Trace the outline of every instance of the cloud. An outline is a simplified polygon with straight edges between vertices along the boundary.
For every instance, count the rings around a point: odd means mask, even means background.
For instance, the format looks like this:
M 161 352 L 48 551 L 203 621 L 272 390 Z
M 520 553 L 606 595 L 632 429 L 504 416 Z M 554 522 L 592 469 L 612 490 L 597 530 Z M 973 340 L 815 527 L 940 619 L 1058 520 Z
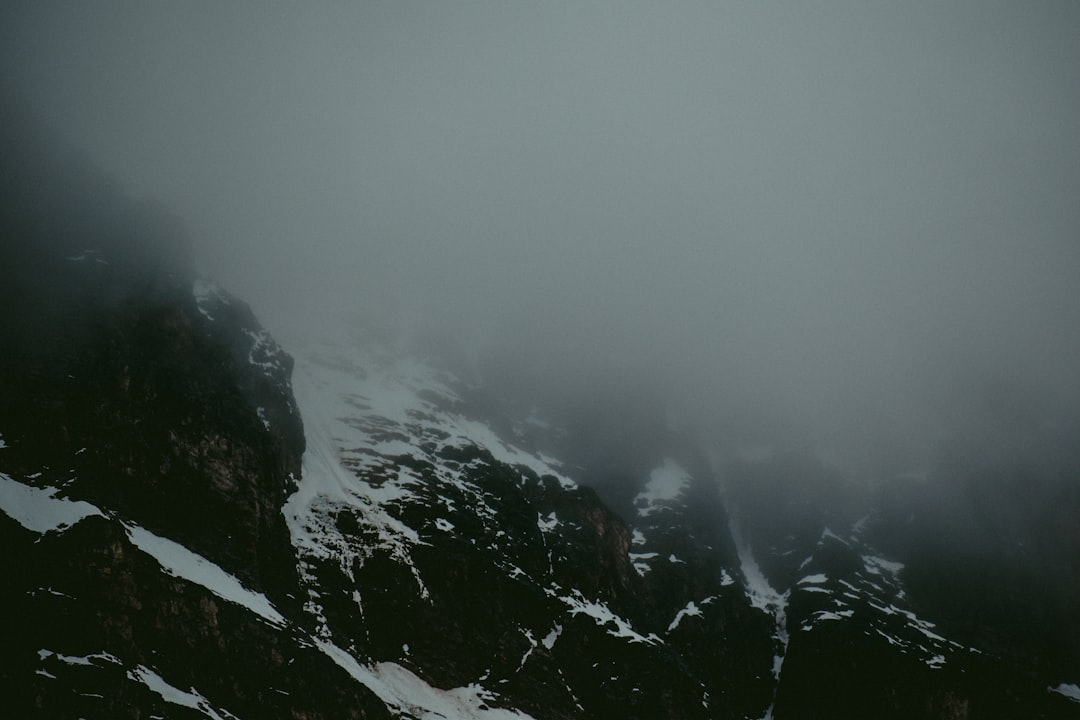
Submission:
M 1069 2 L 873 5 L 865 3 L 570 3 L 156 4 L 18 4 L 5 11 L 3 65 L 44 115 L 137 195 L 154 197 L 186 219 L 203 268 L 248 299 L 274 330 L 311 325 L 327 313 L 345 311 L 457 335 L 512 364 L 498 375 L 523 378 L 522 386 L 584 392 L 596 379 L 620 373 L 699 414 L 758 413 L 797 423 L 819 441 L 863 446 L 895 438 L 916 443 L 984 412 L 981 387 L 1011 383 L 1033 398 L 1076 397 L 1080 362 L 1080 148 L 1073 137 L 1080 118 L 1080 12 Z

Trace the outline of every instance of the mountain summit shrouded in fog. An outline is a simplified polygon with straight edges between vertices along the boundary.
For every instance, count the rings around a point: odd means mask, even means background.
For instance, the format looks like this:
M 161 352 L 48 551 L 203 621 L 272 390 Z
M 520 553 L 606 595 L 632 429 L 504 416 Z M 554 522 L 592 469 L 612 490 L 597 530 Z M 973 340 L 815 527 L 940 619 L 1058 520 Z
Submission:
M 1070 3 L 966 3 L 888 7 L 854 3 L 603 3 L 134 4 L 7 3 L 0 12 L 0 278 L 8 301 L 0 319 L 0 615 L 17 619 L 0 652 L 0 697 L 17 717 L 582 719 L 733 718 L 1068 718 L 1080 716 L 1080 209 L 1080 13 Z
M 0 526 L 4 616 L 17 619 L 2 648 L 0 688 L 8 712 L 27 718 L 337 718 L 535 720 L 806 718 L 1073 718 L 1080 702 L 1080 631 L 1076 619 L 1080 460 L 1067 425 L 967 437 L 949 444 L 928 474 L 907 474 L 876 484 L 808 449 L 740 444 L 738 429 L 708 434 L 613 377 L 575 402 L 523 404 L 445 348 L 346 325 L 285 352 L 244 303 L 182 262 L 182 233 L 118 190 L 76 152 L 30 153 L 12 175 L 19 202 L 0 205 L 10 306 L 0 327 Z
M 36 111 L 138 196 L 150 196 L 186 220 L 202 267 L 251 301 L 273 328 L 311 328 L 327 314 L 360 313 L 375 322 L 447 335 L 512 367 L 491 370 L 545 396 L 610 373 L 613 367 L 698 414 L 766 417 L 771 428 L 797 426 L 803 440 L 849 453 L 912 451 L 965 423 L 984 421 L 987 391 L 1021 394 L 1037 416 L 1063 395 L 1075 402 L 1080 355 L 1079 242 L 1080 15 L 1071 4 L 1039 1 L 883 7 L 856 3 L 551 3 L 526 7 L 492 3 L 235 4 L 17 3 L 4 10 L 3 67 Z

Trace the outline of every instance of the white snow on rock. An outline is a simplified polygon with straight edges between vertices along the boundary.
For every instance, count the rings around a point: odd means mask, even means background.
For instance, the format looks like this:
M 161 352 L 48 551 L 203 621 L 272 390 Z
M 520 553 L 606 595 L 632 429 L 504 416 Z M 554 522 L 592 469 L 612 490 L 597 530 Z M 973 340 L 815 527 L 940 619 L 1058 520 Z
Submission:
M 236 578 L 205 558 L 170 540 L 158 536 L 140 527 L 124 523 L 130 542 L 155 559 L 166 573 L 201 585 L 223 599 L 246 607 L 273 624 L 283 626 L 287 623 L 263 594 L 246 589 Z
M 1074 684 L 1069 684 L 1061 683 L 1057 687 L 1049 689 L 1052 691 L 1062 695 L 1075 702 L 1080 702 L 1080 685 Z
M 668 458 L 650 473 L 650 478 L 642 492 L 637 495 L 634 502 L 640 516 L 647 516 L 659 509 L 658 503 L 669 502 L 678 499 L 692 479 L 690 475 L 672 459 Z
M 818 543 L 819 545 L 823 544 L 826 539 L 831 539 L 841 543 L 842 544 L 850 547 L 850 543 L 845 539 L 834 533 L 827 527 L 825 527 L 819 539 Z
M 556 641 L 561 635 L 563 629 L 561 625 L 556 624 L 550 632 L 541 641 L 541 643 L 546 649 L 551 650 L 554 646 Z
M 800 585 L 809 584 L 813 585 L 825 583 L 827 579 L 826 575 L 820 573 L 809 575 L 799 580 L 797 584 Z
M 742 573 L 744 577 L 747 596 L 753 606 L 764 611 L 772 613 L 783 613 L 786 609 L 789 593 L 781 593 L 772 587 L 757 563 L 748 544 L 743 538 L 737 522 L 732 519 L 729 523 L 740 561 Z
M 667 629 L 670 632 L 677 628 L 684 617 L 691 616 L 701 617 L 702 612 L 698 606 L 691 600 L 687 605 L 678 612 L 675 617 L 669 625 Z
M 37 653 L 40 660 L 45 660 L 46 658 L 53 657 L 64 663 L 70 665 L 91 666 L 99 664 L 93 661 L 98 660 L 114 664 L 120 664 L 119 659 L 108 653 L 97 653 L 86 656 L 71 656 L 58 653 L 45 649 L 41 649 Z
M 731 508 L 725 504 L 729 527 L 740 562 L 746 595 L 752 606 L 772 616 L 775 623 L 773 636 L 776 652 L 773 663 L 772 674 L 777 684 L 773 689 L 773 699 L 761 720 L 772 720 L 773 706 L 784 662 L 789 644 L 789 634 L 787 630 L 787 612 L 789 592 L 781 593 L 772 586 L 764 575 L 754 557 L 749 544 L 743 536 L 738 518 Z
M 459 417 L 455 422 L 458 430 L 457 441 L 463 444 L 479 446 L 489 451 L 496 460 L 512 466 L 522 465 L 530 469 L 539 476 L 552 475 L 564 488 L 572 489 L 577 487 L 576 483 L 555 469 L 553 459 L 542 454 L 531 454 L 505 442 L 488 426 L 480 422 Z
M 0 434 L 0 449 L 3 449 L 7 447 L 2 434 Z
M 353 390 L 367 379 L 367 374 L 348 357 L 333 357 L 310 361 L 298 367 L 293 378 L 294 392 L 305 428 L 306 448 L 302 461 L 302 478 L 282 509 L 294 543 L 301 555 L 300 574 L 307 579 L 306 559 L 336 559 L 350 578 L 353 562 L 364 550 L 349 545 L 335 526 L 333 514 L 341 507 L 353 508 L 376 539 L 374 546 L 388 550 L 399 562 L 412 566 L 409 548 L 422 542 L 418 533 L 395 517 L 389 509 L 412 496 L 409 475 L 396 468 L 393 479 L 381 476 L 382 484 L 376 484 L 372 476 L 385 470 L 376 452 L 401 453 L 397 447 L 388 448 L 381 438 L 369 437 L 363 427 L 349 419 L 366 411 L 367 398 L 361 398 Z M 405 416 L 404 399 L 393 403 L 397 407 L 388 407 L 384 397 L 382 410 L 396 415 Z M 356 452 L 358 448 L 371 449 L 362 456 Z M 307 609 L 318 615 L 318 608 L 311 604 Z
M 58 488 L 36 488 L 17 481 L 4 473 L 0 473 L 0 509 L 30 531 L 41 533 L 65 530 L 87 517 L 104 514 L 96 506 L 84 501 L 75 501 L 55 497 Z
M 655 559 L 659 553 L 653 552 L 646 553 L 628 553 L 628 556 L 633 566 L 639 575 L 643 576 L 652 569 L 647 561 Z
M 477 684 L 443 691 L 431 686 L 404 667 L 392 662 L 379 663 L 371 667 L 363 665 L 344 650 L 324 640 L 316 640 L 319 649 L 363 685 L 368 688 L 387 705 L 399 712 L 405 712 L 421 720 L 531 720 L 530 716 L 521 712 L 489 707 L 497 697 Z
M 546 517 L 538 514 L 538 526 L 542 531 L 549 532 L 553 531 L 559 524 L 555 511 L 550 511 Z
M 887 574 L 895 579 L 904 568 L 902 563 L 887 560 L 876 556 L 864 555 L 862 557 L 866 571 L 875 575 L 882 575 Z
M 942 668 L 954 652 L 977 652 L 938 635 L 934 624 L 921 618 L 904 607 L 905 595 L 900 577 L 904 565 L 872 554 L 863 554 L 861 566 L 851 580 L 835 579 L 830 590 L 829 580 L 823 572 L 804 576 L 796 585 L 794 592 L 815 594 L 832 599 L 828 608 L 815 611 L 801 624 L 800 631 L 810 631 L 819 623 L 853 617 L 852 601 L 860 603 L 860 615 L 869 627 L 868 631 L 882 638 L 902 653 L 915 655 L 932 668 Z M 819 545 L 828 538 L 844 541 L 826 530 L 822 535 Z M 803 568 L 815 560 L 812 556 L 803 563 Z
M 307 445 L 297 491 L 290 496 L 283 510 L 295 546 L 300 550 L 300 575 L 309 579 L 312 560 L 334 559 L 347 576 L 375 550 L 385 551 L 413 572 L 421 598 L 429 594 L 411 559 L 413 547 L 423 545 L 433 526 L 411 527 L 406 521 L 410 506 L 443 503 L 450 513 L 455 509 L 447 496 L 467 499 L 470 512 L 486 522 L 499 522 L 489 494 L 468 479 L 474 469 L 493 460 L 526 468 L 542 476 L 551 475 L 565 487 L 577 487 L 543 454 L 530 453 L 505 441 L 485 424 L 466 415 L 458 383 L 453 378 L 416 359 L 379 347 L 343 342 L 298 352 L 293 388 L 305 427 Z M 339 530 L 335 520 L 343 511 L 352 515 L 362 529 L 364 544 Z M 538 517 L 538 526 L 545 531 L 555 530 L 555 516 Z M 446 454 L 459 450 L 471 461 L 446 461 Z M 454 520 L 449 514 L 434 528 L 445 530 Z M 307 609 L 319 615 L 315 599 Z M 402 464 L 403 455 L 414 462 Z
M 576 589 L 572 595 L 562 596 L 558 598 L 569 607 L 571 615 L 585 614 L 594 619 L 599 626 L 607 628 L 608 634 L 616 637 L 628 639 L 631 643 L 641 643 L 656 644 L 660 643 L 660 638 L 653 633 L 645 636 L 634 630 L 630 623 L 610 610 L 606 604 L 586 599 Z
M 265 329 L 252 330 L 244 328 L 243 333 L 252 341 L 248 353 L 248 360 L 249 364 L 261 370 L 265 377 L 274 378 L 276 374 L 284 371 L 281 352 L 273 338 Z
M 128 677 L 142 684 L 153 692 L 157 694 L 166 702 L 171 704 L 190 708 L 198 711 L 212 720 L 235 720 L 236 716 L 223 710 L 216 710 L 205 697 L 191 689 L 191 691 L 183 691 L 166 682 L 162 677 L 148 667 L 141 665 L 127 673 Z

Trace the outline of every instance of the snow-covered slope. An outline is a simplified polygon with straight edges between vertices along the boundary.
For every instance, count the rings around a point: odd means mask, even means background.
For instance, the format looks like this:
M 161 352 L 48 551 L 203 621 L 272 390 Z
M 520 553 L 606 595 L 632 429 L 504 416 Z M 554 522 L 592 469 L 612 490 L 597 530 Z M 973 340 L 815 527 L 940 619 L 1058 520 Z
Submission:
M 555 459 L 520 446 L 521 438 L 505 438 L 471 408 L 468 395 L 475 391 L 423 362 L 362 343 L 351 347 L 324 345 L 300 356 L 294 385 L 307 430 L 308 445 L 298 490 L 284 507 L 310 596 L 306 606 L 325 642 L 353 640 L 351 657 L 368 667 L 407 666 L 432 678 L 474 688 L 491 703 L 515 703 L 509 691 L 529 682 L 558 686 L 562 696 L 547 699 L 561 713 L 590 712 L 567 665 L 585 660 L 573 648 L 587 638 L 606 637 L 618 644 L 593 655 L 593 667 L 611 663 L 613 647 L 647 646 L 669 666 L 674 658 L 651 621 L 638 575 L 631 566 L 629 531 L 590 494 L 565 475 Z M 460 594 L 492 613 L 473 618 L 459 614 Z M 381 581 L 395 583 L 396 604 L 384 608 L 378 572 Z M 649 661 L 624 670 L 629 677 L 644 670 Z M 450 634 L 443 643 L 432 643 L 432 633 Z M 506 627 L 492 627 L 489 620 L 500 615 Z M 351 629 L 364 627 L 362 643 Z M 462 575 L 446 575 L 449 564 Z M 579 629 L 568 643 L 566 630 Z M 392 632 L 380 625 L 396 621 Z
M 866 517 L 835 533 L 823 524 L 815 537 L 789 539 L 782 547 L 754 546 L 742 527 L 761 525 L 760 506 L 749 510 L 725 499 L 715 476 L 687 471 L 694 459 L 662 455 L 638 477 L 627 477 L 636 513 L 626 526 L 578 484 L 589 480 L 549 455 L 529 450 L 528 433 L 499 431 L 516 424 L 477 411 L 494 406 L 429 359 L 424 361 L 365 340 L 352 344 L 324 344 L 299 355 L 294 385 L 307 430 L 308 446 L 297 491 L 285 507 L 319 644 L 365 682 L 390 670 L 477 700 L 472 708 L 503 706 L 538 717 L 635 717 L 782 717 L 817 703 L 805 683 L 839 661 L 848 646 L 869 657 L 882 693 L 939 694 L 957 683 L 953 670 L 981 666 L 980 652 L 958 641 L 918 612 L 904 589 L 903 564 L 879 553 L 866 538 Z M 642 689 L 659 676 L 681 691 L 673 697 Z M 828 684 L 842 696 L 854 682 L 834 675 Z M 554 695 L 537 696 L 527 686 L 558 688 Z M 916 700 L 904 700 L 892 712 L 908 713 Z

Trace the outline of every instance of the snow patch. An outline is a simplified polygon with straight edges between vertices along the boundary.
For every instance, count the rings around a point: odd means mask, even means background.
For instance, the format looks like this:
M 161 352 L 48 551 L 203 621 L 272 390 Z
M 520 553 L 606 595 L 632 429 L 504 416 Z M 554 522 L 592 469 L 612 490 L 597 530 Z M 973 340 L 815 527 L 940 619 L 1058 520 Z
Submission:
M 245 328 L 243 332 L 252 342 L 248 352 L 248 363 L 254 367 L 261 369 L 263 375 L 269 378 L 274 378 L 276 374 L 284 369 L 281 363 L 281 352 L 276 343 L 267 331 L 263 329 L 257 331 Z
M 331 512 L 343 507 L 354 508 L 366 527 L 372 529 L 378 538 L 377 546 L 386 549 L 401 562 L 411 565 L 409 547 L 421 543 L 419 535 L 384 509 L 385 504 L 405 498 L 408 491 L 397 483 L 387 482 L 380 488 L 373 487 L 346 468 L 339 448 L 346 444 L 359 446 L 364 437 L 340 436 L 353 429 L 344 423 L 344 418 L 356 410 L 341 386 L 349 380 L 331 376 L 331 384 L 305 370 L 294 375 L 294 394 L 303 418 L 307 444 L 302 460 L 302 475 L 296 491 L 288 498 L 282 510 L 294 544 L 302 554 L 318 559 L 336 558 L 344 569 L 348 568 L 357 554 L 335 528 Z M 397 480 L 409 479 L 398 471 Z
M 84 501 L 75 501 L 55 497 L 58 488 L 38 488 L 26 485 L 13 479 L 6 474 L 0 473 L 0 509 L 27 529 L 42 534 L 51 531 L 63 531 L 87 517 L 105 515 L 96 506 Z
M 657 557 L 658 553 L 653 552 L 647 553 L 628 553 L 628 556 L 633 566 L 639 575 L 643 576 L 652 569 L 646 561 L 651 560 Z
M 39 660 L 45 660 L 46 658 L 53 657 L 62 662 L 69 665 L 90 666 L 96 665 L 95 660 L 99 660 L 115 664 L 121 664 L 119 659 L 108 653 L 97 653 L 86 656 L 74 656 L 64 655 L 47 649 L 43 649 L 38 651 Z
M 190 692 L 181 690 L 165 681 L 162 677 L 148 667 L 141 665 L 127 673 L 129 678 L 141 683 L 168 703 L 193 709 L 214 720 L 235 720 L 236 716 L 223 710 L 215 710 L 205 697 L 198 693 L 192 688 Z
M 735 538 L 737 551 L 740 559 L 742 572 L 745 581 L 747 596 L 752 606 L 767 612 L 781 612 L 786 609 L 788 597 L 787 593 L 780 593 L 768 582 L 756 561 L 748 545 L 743 539 L 732 522 L 732 533 Z
M 402 666 L 389 662 L 380 663 L 372 667 L 362 665 L 350 654 L 329 642 L 316 640 L 318 648 L 355 679 L 376 694 L 384 703 L 400 712 L 405 712 L 421 720 L 443 720 L 450 718 L 457 720 L 531 720 L 530 716 L 520 712 L 488 707 L 497 698 L 493 693 L 476 684 L 449 690 L 434 688 Z
M 157 560 L 165 572 L 202 586 L 223 599 L 244 606 L 273 624 L 281 626 L 287 625 L 285 618 L 278 613 L 264 595 L 247 589 L 233 576 L 205 558 L 170 540 L 158 536 L 140 527 L 124 523 L 124 527 L 132 543 L 141 550 Z
M 656 644 L 660 643 L 660 638 L 653 633 L 648 636 L 644 636 L 634 630 L 628 621 L 612 612 L 606 604 L 587 600 L 576 589 L 572 595 L 559 597 L 570 609 L 571 615 L 585 614 L 593 618 L 599 626 L 606 627 L 610 625 L 615 626 L 608 629 L 608 634 L 616 637 L 628 639 L 631 643 L 641 643 Z
M 556 624 L 552 630 L 541 641 L 541 643 L 546 649 L 551 650 L 557 640 L 561 635 L 563 629 L 560 624 Z
M 742 534 L 740 524 L 731 509 L 725 506 L 728 515 L 729 527 L 740 561 L 745 583 L 745 591 L 751 605 L 769 614 L 774 618 L 775 626 L 774 637 L 778 651 L 774 658 L 772 673 L 778 685 L 789 642 L 789 634 L 787 630 L 787 609 L 789 596 L 788 592 L 781 593 L 771 586 L 755 559 L 749 545 Z M 772 705 L 771 704 L 762 720 L 772 720 Z M 773 690 L 773 701 L 775 702 L 776 686 Z
M 288 500 L 284 510 L 294 543 L 312 558 L 337 558 L 346 569 L 355 557 L 363 557 L 371 548 L 353 547 L 334 527 L 329 515 L 342 506 L 355 508 L 359 522 L 377 538 L 375 545 L 387 550 L 398 560 L 409 565 L 412 546 L 423 544 L 417 532 L 400 520 L 402 507 L 419 498 L 416 489 L 433 490 L 441 483 L 453 487 L 476 501 L 472 509 L 481 516 L 495 517 L 480 491 L 463 480 L 470 465 L 485 462 L 480 457 L 462 468 L 444 461 L 440 453 L 450 448 L 476 448 L 487 451 L 497 461 L 528 468 L 539 475 L 552 475 L 566 488 L 577 485 L 560 474 L 545 455 L 528 453 L 506 443 L 484 424 L 465 417 L 456 410 L 462 401 L 445 375 L 415 359 L 378 356 L 373 350 L 328 347 L 318 354 L 305 351 L 294 375 L 294 393 L 306 426 L 307 444 L 299 489 Z M 399 463 L 401 455 L 429 463 L 423 478 Z M 537 518 L 540 529 L 554 529 L 555 515 Z
M 832 539 L 837 541 L 846 546 L 850 547 L 850 543 L 846 540 L 833 532 L 827 527 L 825 527 L 819 540 L 819 545 L 823 543 L 827 539 Z
M 549 532 L 553 531 L 559 524 L 559 522 L 554 511 L 548 513 L 547 517 L 538 514 L 538 526 L 542 531 Z
M 827 581 L 826 575 L 821 573 L 817 573 L 805 577 L 799 580 L 797 584 L 799 585 L 808 584 L 821 584 Z
M 538 477 L 553 476 L 565 489 L 575 489 L 578 485 L 553 467 L 554 460 L 542 454 L 533 455 L 506 443 L 488 426 L 480 422 L 459 417 L 455 420 L 460 437 L 465 443 L 487 449 L 497 461 L 513 466 L 521 465 L 531 469 Z
M 889 561 L 883 558 L 875 556 L 864 555 L 862 557 L 866 570 L 870 573 L 876 575 L 881 575 L 887 573 L 894 578 L 904 569 L 904 564 L 899 562 Z
M 642 492 L 638 494 L 634 501 L 640 516 L 647 516 L 659 509 L 657 503 L 668 502 L 678 499 L 692 479 L 688 473 L 673 460 L 669 458 L 650 473 L 650 478 Z
M 554 461 L 540 453 L 530 453 L 506 442 L 486 424 L 466 416 L 455 379 L 414 358 L 404 357 L 375 343 L 363 346 L 348 342 L 326 344 L 301 351 L 293 378 L 294 394 L 303 418 L 307 443 L 298 487 L 282 509 L 299 557 L 299 569 L 303 579 L 311 579 L 316 561 L 334 560 L 347 576 L 377 550 L 385 552 L 411 571 L 422 599 L 429 593 L 412 559 L 413 548 L 427 544 L 419 531 L 431 529 L 409 524 L 416 515 L 407 510 L 418 505 L 426 509 L 441 501 L 451 513 L 455 502 L 468 502 L 469 508 L 497 538 L 499 518 L 486 491 L 470 479 L 477 469 L 494 461 L 520 468 L 523 483 L 531 473 L 554 477 L 562 486 L 577 488 L 576 483 L 560 474 Z M 559 522 L 554 514 L 536 517 L 541 531 L 554 531 Z M 338 521 L 344 515 L 354 520 L 360 532 L 343 532 Z M 447 532 L 453 525 L 446 515 L 434 526 Z M 465 450 L 460 461 L 445 460 L 451 450 Z M 306 607 L 317 618 L 321 615 L 316 597 Z
M 690 601 L 686 606 L 677 613 L 675 617 L 669 625 L 666 631 L 670 632 L 674 630 L 680 623 L 684 617 L 691 616 L 700 617 L 703 613 L 694 602 Z

